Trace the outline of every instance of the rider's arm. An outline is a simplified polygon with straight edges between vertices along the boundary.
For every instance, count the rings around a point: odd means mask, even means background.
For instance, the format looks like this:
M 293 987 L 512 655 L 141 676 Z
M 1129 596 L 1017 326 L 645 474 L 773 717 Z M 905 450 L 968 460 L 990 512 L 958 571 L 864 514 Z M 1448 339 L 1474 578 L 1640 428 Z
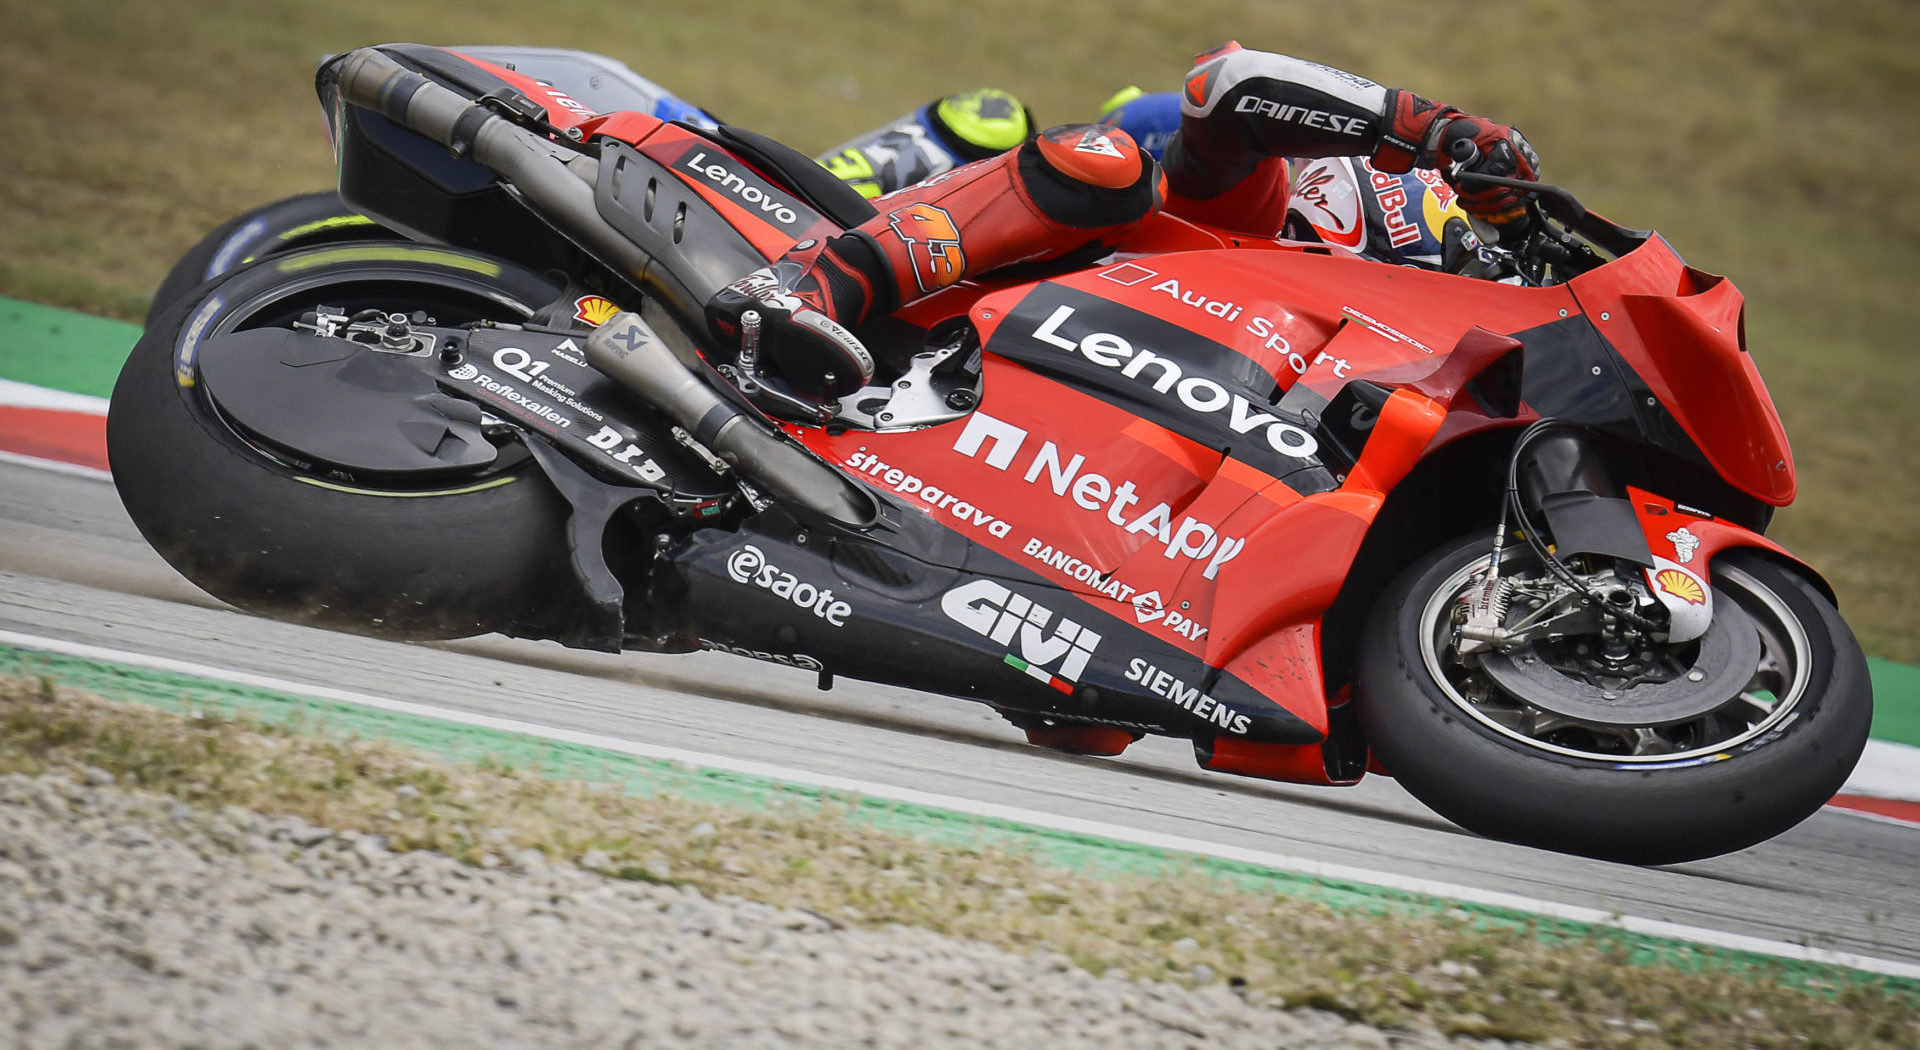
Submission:
M 1200 55 L 1182 85 L 1182 123 L 1162 158 L 1168 179 L 1170 212 L 1257 233 L 1277 229 L 1286 208 L 1286 157 L 1366 156 L 1382 172 L 1399 173 L 1414 167 L 1436 167 L 1456 139 L 1471 140 L 1488 159 L 1509 161 L 1505 174 L 1536 178 L 1539 161 L 1515 130 L 1429 100 L 1410 91 L 1385 87 L 1352 73 L 1286 55 L 1250 50 L 1231 43 Z M 1469 209 L 1494 218 L 1514 202 L 1462 200 Z

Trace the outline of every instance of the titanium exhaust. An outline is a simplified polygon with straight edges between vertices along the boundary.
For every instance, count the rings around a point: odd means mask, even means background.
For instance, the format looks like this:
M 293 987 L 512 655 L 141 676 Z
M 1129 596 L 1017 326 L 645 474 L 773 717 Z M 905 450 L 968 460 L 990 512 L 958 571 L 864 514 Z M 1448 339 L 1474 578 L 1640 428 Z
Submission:
M 865 529 L 877 519 L 878 507 L 872 497 L 836 471 L 746 411 L 724 399 L 686 365 L 636 313 L 621 311 L 585 339 L 587 362 L 666 413 L 698 441 L 756 485 L 822 517 L 856 529 Z

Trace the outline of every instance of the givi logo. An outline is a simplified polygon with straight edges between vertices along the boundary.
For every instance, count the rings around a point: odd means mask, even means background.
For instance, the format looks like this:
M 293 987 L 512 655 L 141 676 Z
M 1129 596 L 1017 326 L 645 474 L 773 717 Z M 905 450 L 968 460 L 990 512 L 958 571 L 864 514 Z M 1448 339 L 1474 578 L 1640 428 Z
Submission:
M 1102 640 L 1101 635 L 1062 615 L 1056 619 L 1054 612 L 995 582 L 982 579 L 951 590 L 941 597 L 942 612 L 951 620 L 1002 645 L 1016 645 L 1018 652 L 1005 655 L 1006 663 L 1063 693 L 1069 693 Z

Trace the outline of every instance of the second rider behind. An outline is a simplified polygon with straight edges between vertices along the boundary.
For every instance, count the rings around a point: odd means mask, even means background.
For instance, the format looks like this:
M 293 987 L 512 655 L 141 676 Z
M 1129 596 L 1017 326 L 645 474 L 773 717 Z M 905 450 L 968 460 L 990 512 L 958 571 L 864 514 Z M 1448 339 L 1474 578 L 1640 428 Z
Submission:
M 1089 264 L 1108 254 L 1161 207 L 1178 217 L 1257 236 L 1274 236 L 1285 222 L 1289 197 L 1287 158 L 1365 156 L 1382 173 L 1439 167 L 1461 141 L 1475 145 L 1477 172 L 1537 179 L 1539 158 L 1517 130 L 1338 69 L 1230 42 L 1198 56 L 1180 91 L 1181 117 L 1160 165 L 1123 130 L 1109 124 L 1061 125 L 1027 139 L 1028 114 L 1002 92 L 974 92 L 975 110 L 955 109 L 965 142 L 981 157 L 876 199 L 877 216 L 832 238 L 802 240 L 780 259 L 721 290 L 707 305 L 708 320 L 723 342 L 738 345 L 746 317 L 763 357 L 778 369 L 791 392 L 827 404 L 861 388 L 873 377 L 874 360 L 849 329 L 969 277 L 1018 263 Z M 1493 187 L 1460 195 L 1465 210 L 1498 228 L 1525 218 L 1524 199 L 1512 189 Z M 926 143 L 901 121 L 890 159 L 937 170 L 940 154 L 916 154 Z M 911 176 L 911 170 L 858 172 L 849 166 L 872 153 L 842 148 L 825 163 L 845 180 Z

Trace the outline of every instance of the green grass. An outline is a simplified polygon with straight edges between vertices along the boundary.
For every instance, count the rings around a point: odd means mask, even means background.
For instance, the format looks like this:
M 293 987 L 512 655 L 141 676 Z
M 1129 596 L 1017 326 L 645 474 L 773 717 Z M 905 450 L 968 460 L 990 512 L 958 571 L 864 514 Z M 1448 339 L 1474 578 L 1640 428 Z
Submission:
M 1920 533 L 1919 414 L 1910 410 L 1920 196 L 1909 187 L 1920 160 L 1911 103 L 1920 93 L 1920 5 L 1892 0 L 1814 6 L 1793 0 L 1727 2 L 1488 0 L 1468 5 L 1362 0 L 1316 5 L 1227 0 L 916 3 L 858 0 L 736 4 L 551 2 L 205 0 L 190 7 L 91 0 L 36 5 L 5 0 L 0 108 L 0 293 L 132 320 L 171 261 L 209 227 L 244 207 L 329 184 L 330 164 L 309 74 L 320 54 L 385 40 L 573 46 L 615 56 L 726 118 L 817 152 L 941 93 L 986 83 L 1017 91 L 1046 123 L 1086 118 L 1119 85 L 1171 89 L 1195 51 L 1229 38 L 1330 63 L 1522 126 L 1542 154 L 1547 175 L 1614 219 L 1663 230 L 1694 265 L 1731 275 L 1749 297 L 1749 341 L 1776 397 L 1800 462 L 1801 500 L 1779 516 L 1776 535 L 1829 576 L 1870 653 L 1920 663 Z
M 524 849 L 587 866 L 614 878 L 669 884 L 812 911 L 839 925 L 876 929 L 902 923 L 1023 952 L 1052 951 L 1090 970 L 1193 985 L 1226 982 L 1256 1005 L 1328 1009 L 1375 1026 L 1420 1026 L 1460 1035 L 1614 1048 L 1711 1047 L 1895 1050 L 1920 1040 L 1920 1005 L 1911 982 L 1727 960 L 1708 948 L 1648 958 L 1628 937 L 1477 917 L 1469 912 L 1340 903 L 1269 890 L 1198 861 L 1173 862 L 1150 872 L 1062 864 L 1019 844 L 982 837 L 962 842 L 909 834 L 860 819 L 860 801 L 794 793 L 740 806 L 624 789 L 607 779 L 551 779 L 538 768 L 490 757 L 458 763 L 389 743 L 352 738 L 315 721 L 270 722 L 227 714 L 214 704 L 178 703 L 188 714 L 108 702 L 57 684 L 54 678 L 0 677 L 0 774 L 106 770 L 123 786 L 161 793 L 211 815 L 230 805 L 333 829 L 381 834 L 395 850 L 434 850 L 473 865 L 500 868 Z

